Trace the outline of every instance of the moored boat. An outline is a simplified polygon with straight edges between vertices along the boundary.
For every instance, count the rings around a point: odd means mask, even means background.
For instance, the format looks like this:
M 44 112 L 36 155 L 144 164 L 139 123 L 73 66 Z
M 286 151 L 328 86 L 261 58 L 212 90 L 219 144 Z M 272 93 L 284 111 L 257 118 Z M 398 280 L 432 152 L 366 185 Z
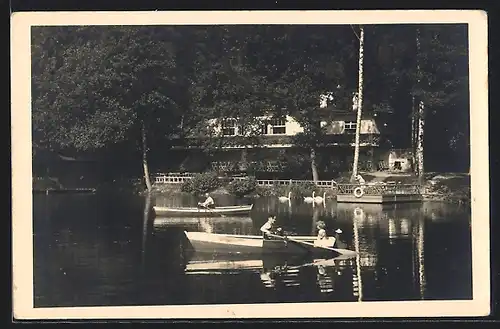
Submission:
M 178 217 L 182 216 L 193 217 L 214 217 L 237 216 L 248 216 L 253 208 L 253 204 L 248 205 L 221 206 L 209 209 L 194 207 L 168 207 L 154 206 L 153 208 L 156 216 L 174 216 Z
M 252 220 L 250 217 L 240 216 L 231 216 L 203 218 L 199 216 L 197 217 L 190 217 L 186 216 L 176 217 L 166 217 L 157 216 L 154 220 L 153 224 L 155 227 L 162 226 L 188 225 L 195 225 L 200 224 L 200 221 L 204 221 L 211 225 L 223 224 L 232 223 L 241 223 L 249 225 L 252 224 Z
M 189 247 L 199 253 L 226 254 L 309 254 L 322 255 L 327 254 L 333 257 L 342 255 L 349 256 L 353 256 L 357 253 L 351 250 L 335 248 L 335 239 L 330 237 L 326 244 L 316 245 L 314 242 L 316 238 L 312 236 L 294 236 L 287 239 L 275 239 L 269 240 L 257 235 L 242 235 L 220 234 L 201 232 L 192 232 L 184 231 L 189 243 Z

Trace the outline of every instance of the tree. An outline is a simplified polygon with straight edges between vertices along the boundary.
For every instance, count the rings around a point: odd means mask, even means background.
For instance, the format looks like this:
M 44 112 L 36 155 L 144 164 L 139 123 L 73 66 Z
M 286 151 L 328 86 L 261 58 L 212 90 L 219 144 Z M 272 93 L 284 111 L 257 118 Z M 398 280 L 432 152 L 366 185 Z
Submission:
M 364 48 L 364 27 L 360 25 L 359 44 L 359 57 L 358 80 L 358 86 L 357 99 L 356 110 L 357 112 L 355 144 L 354 156 L 352 174 L 351 181 L 354 181 L 358 173 L 358 169 L 360 136 L 361 120 L 363 101 L 363 82 Z
M 463 25 L 404 25 L 396 27 L 377 27 L 378 33 L 375 37 L 380 45 L 381 57 L 385 59 L 382 70 L 378 76 L 385 76 L 384 86 L 390 91 L 389 97 L 395 110 L 394 119 L 398 122 L 408 121 L 407 125 L 399 125 L 394 138 L 400 146 L 411 145 L 415 156 L 415 174 L 423 174 L 425 162 L 423 156 L 427 149 L 436 154 L 447 154 L 443 158 L 449 158 L 453 154 L 468 154 L 468 69 L 467 46 L 467 27 Z M 417 165 L 420 158 L 421 166 Z
M 260 36 L 252 32 L 253 27 L 239 27 L 218 26 L 214 27 L 202 28 L 197 32 L 200 40 L 200 50 L 197 55 L 194 65 L 194 76 L 191 88 L 191 95 L 193 99 L 193 107 L 197 109 L 196 114 L 192 116 L 194 124 L 190 125 L 187 136 L 194 137 L 208 151 L 230 145 L 239 145 L 244 146 L 260 144 L 261 127 L 263 123 L 260 118 L 272 107 L 266 88 L 268 84 L 264 76 L 256 72 L 250 61 L 251 51 L 249 47 L 253 39 Z M 232 137 L 224 136 L 222 126 L 230 121 L 234 121 L 238 134 Z M 245 158 L 245 148 L 242 153 L 242 158 Z
M 148 190 L 151 190 L 147 158 L 148 149 L 148 140 L 162 138 L 175 130 L 180 118 L 175 92 L 176 79 L 175 74 L 175 47 L 172 41 L 173 35 L 173 28 L 155 27 L 74 27 L 65 28 L 37 27 L 33 34 L 33 128 L 38 146 L 58 150 L 66 149 L 87 150 L 103 149 L 113 144 L 129 142 L 141 151 L 144 177 Z
M 315 182 L 319 179 L 318 168 L 318 148 L 324 144 L 325 129 L 321 125 L 321 121 L 331 119 L 328 114 L 325 118 L 324 111 L 319 110 L 321 95 L 329 94 L 335 107 L 342 107 L 350 101 L 348 95 L 350 77 L 348 73 L 351 63 L 352 39 L 345 39 L 346 32 L 349 27 L 335 28 L 324 26 L 305 27 L 301 26 L 281 26 L 277 27 L 266 27 L 258 44 L 260 51 L 255 59 L 257 71 L 266 76 L 269 85 L 268 91 L 273 104 L 275 116 L 292 116 L 305 130 L 292 138 L 292 143 L 308 151 L 311 168 L 312 177 Z

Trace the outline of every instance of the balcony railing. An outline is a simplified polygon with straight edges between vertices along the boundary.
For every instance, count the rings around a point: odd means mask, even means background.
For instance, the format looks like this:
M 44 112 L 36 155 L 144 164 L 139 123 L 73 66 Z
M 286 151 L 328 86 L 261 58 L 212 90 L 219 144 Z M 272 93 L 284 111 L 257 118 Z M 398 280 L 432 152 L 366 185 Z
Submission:
M 205 143 L 209 140 L 203 140 L 203 138 L 189 138 L 177 141 L 174 145 L 177 147 L 196 147 L 201 148 L 207 146 L 215 148 L 221 147 L 224 148 L 254 147 L 264 145 L 288 146 L 293 145 L 295 141 L 294 136 L 272 135 L 259 135 L 251 137 L 235 136 L 213 137 L 209 144 Z M 318 146 L 343 146 L 354 145 L 355 141 L 355 134 L 329 134 L 323 136 L 321 141 L 318 144 Z M 360 134 L 360 146 L 379 146 L 381 142 L 381 136 L 378 134 Z

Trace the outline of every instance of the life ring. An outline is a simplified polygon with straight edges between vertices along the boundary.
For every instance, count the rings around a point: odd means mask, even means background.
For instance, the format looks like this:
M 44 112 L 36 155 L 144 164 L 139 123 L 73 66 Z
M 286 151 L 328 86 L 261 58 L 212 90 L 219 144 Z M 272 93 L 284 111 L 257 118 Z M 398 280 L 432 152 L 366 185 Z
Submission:
M 355 188 L 353 193 L 355 197 L 359 198 L 363 196 L 364 192 L 362 188 L 361 187 L 357 187 Z

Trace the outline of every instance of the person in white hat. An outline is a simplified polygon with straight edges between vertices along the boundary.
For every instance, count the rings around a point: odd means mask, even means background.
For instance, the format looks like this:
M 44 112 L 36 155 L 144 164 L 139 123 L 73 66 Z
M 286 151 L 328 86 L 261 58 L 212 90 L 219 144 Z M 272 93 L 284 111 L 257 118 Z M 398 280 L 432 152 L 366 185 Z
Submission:
M 343 231 L 341 229 L 337 228 L 335 231 L 334 237 L 335 239 L 335 247 L 341 249 L 346 249 L 347 245 L 343 242 L 342 242 L 340 238 L 340 235 Z

